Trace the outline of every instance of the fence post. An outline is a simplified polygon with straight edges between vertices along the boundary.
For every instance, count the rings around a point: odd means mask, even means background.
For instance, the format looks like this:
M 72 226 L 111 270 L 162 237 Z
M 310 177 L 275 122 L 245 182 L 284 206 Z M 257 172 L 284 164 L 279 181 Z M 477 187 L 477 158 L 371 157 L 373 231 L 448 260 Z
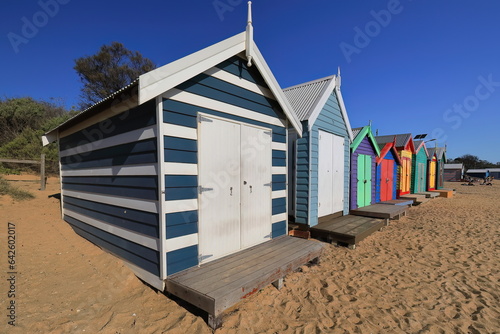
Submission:
M 41 188 L 40 190 L 44 191 L 46 187 L 45 174 L 45 154 L 41 154 L 40 176 L 41 178 Z

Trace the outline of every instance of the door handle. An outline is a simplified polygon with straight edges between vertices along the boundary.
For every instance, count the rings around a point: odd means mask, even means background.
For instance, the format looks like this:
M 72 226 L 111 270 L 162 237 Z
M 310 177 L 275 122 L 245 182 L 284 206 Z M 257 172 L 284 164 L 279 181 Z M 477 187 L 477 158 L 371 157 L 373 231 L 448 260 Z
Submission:
M 230 196 L 232 196 L 233 188 L 234 187 L 230 187 Z
M 252 193 L 252 186 L 250 184 L 250 193 Z

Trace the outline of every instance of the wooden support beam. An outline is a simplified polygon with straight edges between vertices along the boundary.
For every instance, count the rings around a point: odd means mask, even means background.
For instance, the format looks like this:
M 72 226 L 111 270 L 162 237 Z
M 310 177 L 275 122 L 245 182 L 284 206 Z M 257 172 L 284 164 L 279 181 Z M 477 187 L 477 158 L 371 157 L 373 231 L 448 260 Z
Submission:
M 8 159 L 2 159 L 4 158 L 0 159 L 0 162 L 9 163 L 13 163 L 30 164 L 41 164 L 41 161 L 33 160 L 26 160 Z
M 272 284 L 276 289 L 281 290 L 281 289 L 283 286 L 283 280 L 284 282 L 283 278 L 281 278 L 273 282 L 272 283 Z
M 41 186 L 40 190 L 43 191 L 46 189 L 45 169 L 45 154 L 41 154 L 40 168 Z

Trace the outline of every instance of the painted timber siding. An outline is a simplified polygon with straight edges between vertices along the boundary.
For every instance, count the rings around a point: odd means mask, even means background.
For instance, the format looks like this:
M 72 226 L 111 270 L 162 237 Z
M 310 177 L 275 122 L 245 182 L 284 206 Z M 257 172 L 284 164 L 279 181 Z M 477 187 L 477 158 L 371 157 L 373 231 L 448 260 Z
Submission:
M 199 124 L 197 118 L 199 113 L 207 114 L 272 129 L 272 238 L 286 234 L 287 227 L 286 186 L 287 181 L 286 172 L 286 149 L 287 131 L 284 113 L 278 103 L 273 99 L 210 75 L 212 69 L 189 80 L 164 95 L 162 106 L 163 110 L 163 119 L 168 133 L 163 133 L 164 137 L 165 186 L 166 222 L 167 252 L 166 256 L 167 276 L 198 264 L 198 197 L 197 188 L 198 140 L 196 130 Z M 216 68 L 233 75 L 236 81 L 243 80 L 263 87 L 263 91 L 269 90 L 256 66 L 248 68 L 244 59 L 234 57 L 216 66 Z M 186 93 L 191 97 L 185 100 Z M 174 172 L 168 171 L 176 167 Z M 175 246 L 167 246 L 170 242 Z
M 296 222 L 314 226 L 318 224 L 318 170 L 319 130 L 325 131 L 345 138 L 344 147 L 344 193 L 344 206 L 343 215 L 348 214 L 348 199 L 349 159 L 350 155 L 349 148 L 349 139 L 346 125 L 341 113 L 336 94 L 334 91 L 328 99 L 314 124 L 311 128 L 311 132 L 304 131 L 303 136 L 297 140 L 297 157 L 296 182 L 297 186 L 296 193 L 296 214 L 295 218 Z M 307 120 L 303 124 L 304 129 L 308 128 Z
M 304 130 L 302 138 L 297 138 L 296 145 L 297 154 L 296 159 L 296 183 L 295 206 L 295 221 L 298 223 L 309 224 L 310 220 L 309 209 L 310 200 L 309 196 L 310 192 L 310 177 L 311 173 L 310 166 L 310 152 L 309 148 L 310 144 L 310 131 Z M 303 128 L 307 130 L 307 121 L 303 123 Z
M 390 160 L 394 161 L 393 170 L 394 180 L 393 178 L 393 183 L 392 198 L 395 199 L 397 198 L 397 194 L 399 170 L 399 165 L 396 160 L 393 153 L 392 149 L 385 154 L 384 160 Z M 381 164 L 377 164 L 376 173 L 376 187 L 375 202 L 377 203 L 381 202 L 381 184 L 382 180 L 381 179 Z
M 351 169 L 350 182 L 351 186 L 350 197 L 350 209 L 357 209 L 357 189 L 358 157 L 360 154 L 367 155 L 371 156 L 371 200 L 370 204 L 373 204 L 375 200 L 376 169 L 376 159 L 377 155 L 372 145 L 368 139 L 368 137 L 365 137 L 355 151 L 351 154 Z
M 128 262 L 156 276 L 160 276 L 160 265 L 158 245 L 159 234 L 158 197 L 159 189 L 157 171 L 156 104 L 152 101 L 60 138 L 59 142 L 62 184 L 63 217 L 78 234 L 99 246 L 113 253 Z
M 420 177 L 423 177 L 426 181 L 427 179 L 427 162 L 428 162 L 424 147 L 421 147 L 417 154 L 413 155 L 412 163 L 411 184 L 411 193 L 415 193 L 418 188 L 418 181 Z M 421 162 L 422 163 L 424 167 L 423 168 L 423 176 L 421 176 L 419 170 L 418 171 L 418 166 Z M 427 191 L 426 186 L 424 189 L 420 189 L 420 191 Z

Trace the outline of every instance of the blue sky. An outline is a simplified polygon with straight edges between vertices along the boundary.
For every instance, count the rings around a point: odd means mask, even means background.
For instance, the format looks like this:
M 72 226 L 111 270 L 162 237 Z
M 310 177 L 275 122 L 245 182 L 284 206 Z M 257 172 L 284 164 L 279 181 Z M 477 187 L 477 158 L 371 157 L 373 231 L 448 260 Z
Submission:
M 364 1 L 358 0 L 270 1 L 254 0 L 253 4 L 254 38 L 279 83 L 283 88 L 336 73 L 339 65 L 342 73 L 342 90 L 352 127 L 367 125 L 371 119 L 374 130 L 378 129 L 380 135 L 398 133 L 429 134 L 426 139 L 437 138 L 439 145 L 448 144 L 448 156 L 453 158 L 468 153 L 493 162 L 500 162 L 500 151 L 497 146 L 500 121 L 500 2 L 495 0 L 470 1 L 462 0 L 380 0 Z M 170 62 L 243 31 L 246 25 L 246 1 L 235 0 L 139 1 L 52 0 L 30 1 L 4 0 L 0 5 L 0 95 L 8 97 L 31 96 L 35 98 L 60 100 L 69 107 L 78 103 L 81 84 L 73 68 L 75 58 L 96 53 L 101 45 L 119 41 L 132 50 L 137 50 L 160 66 Z

